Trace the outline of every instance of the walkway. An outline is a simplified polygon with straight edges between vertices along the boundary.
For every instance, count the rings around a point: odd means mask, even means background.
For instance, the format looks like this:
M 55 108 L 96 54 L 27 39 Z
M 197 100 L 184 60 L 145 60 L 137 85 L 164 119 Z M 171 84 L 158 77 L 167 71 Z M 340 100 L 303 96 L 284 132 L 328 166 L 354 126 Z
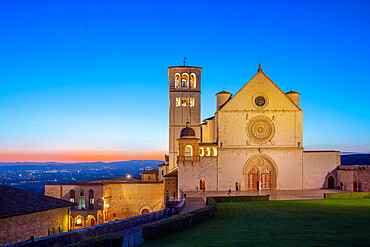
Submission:
M 270 200 L 291 200 L 314 199 L 324 199 L 324 193 L 342 193 L 347 191 L 340 191 L 333 189 L 319 189 L 317 190 L 264 190 L 254 191 L 250 190 L 246 191 L 232 191 L 231 196 L 251 196 L 266 195 L 270 195 Z M 198 198 L 206 197 L 219 196 L 227 196 L 227 191 L 185 191 L 187 198 L 199 197 Z

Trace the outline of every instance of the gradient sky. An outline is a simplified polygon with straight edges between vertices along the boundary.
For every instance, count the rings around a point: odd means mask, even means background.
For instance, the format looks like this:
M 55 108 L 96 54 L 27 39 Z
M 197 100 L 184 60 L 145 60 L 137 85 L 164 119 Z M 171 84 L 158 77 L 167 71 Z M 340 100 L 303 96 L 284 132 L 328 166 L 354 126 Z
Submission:
M 202 79 L 202 118 L 211 117 L 215 111 L 215 94 L 223 89 L 234 94 L 256 74 L 259 61 L 265 73 L 285 92 L 292 90 L 301 92 L 301 107 L 304 111 L 304 147 L 309 150 L 333 149 L 343 151 L 370 152 L 370 1 L 151 1 L 22 1 L 2 0 L 0 6 L 0 161 L 108 161 L 134 159 L 162 159 L 168 148 L 168 88 L 167 67 L 181 65 L 184 54 L 188 59 L 187 66 L 203 66 Z

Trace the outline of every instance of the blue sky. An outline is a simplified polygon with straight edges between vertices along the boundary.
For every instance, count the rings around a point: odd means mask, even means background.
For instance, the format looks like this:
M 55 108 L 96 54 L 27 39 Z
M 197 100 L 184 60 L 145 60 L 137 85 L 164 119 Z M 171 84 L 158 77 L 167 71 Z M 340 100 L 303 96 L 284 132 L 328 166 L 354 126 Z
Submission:
M 187 66 L 203 66 L 202 79 L 202 119 L 211 116 L 215 110 L 215 94 L 223 89 L 234 94 L 253 77 L 260 62 L 265 73 L 285 92 L 292 90 L 301 92 L 301 107 L 304 111 L 304 145 L 307 150 L 332 149 L 343 151 L 370 152 L 370 105 L 369 101 L 370 43 L 370 1 L 122 1 L 0 1 L 0 160 L 27 160 L 26 154 L 61 153 L 112 153 L 132 156 L 151 153 L 155 159 L 168 151 L 168 89 L 167 66 L 182 65 L 183 56 L 188 57 Z

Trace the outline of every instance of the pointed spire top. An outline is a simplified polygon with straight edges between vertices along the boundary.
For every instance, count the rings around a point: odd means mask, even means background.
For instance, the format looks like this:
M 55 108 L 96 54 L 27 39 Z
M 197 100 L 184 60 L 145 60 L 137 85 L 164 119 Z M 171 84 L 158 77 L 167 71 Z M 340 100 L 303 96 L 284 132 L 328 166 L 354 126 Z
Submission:
M 261 64 L 259 62 L 259 65 L 258 72 L 262 71 Z

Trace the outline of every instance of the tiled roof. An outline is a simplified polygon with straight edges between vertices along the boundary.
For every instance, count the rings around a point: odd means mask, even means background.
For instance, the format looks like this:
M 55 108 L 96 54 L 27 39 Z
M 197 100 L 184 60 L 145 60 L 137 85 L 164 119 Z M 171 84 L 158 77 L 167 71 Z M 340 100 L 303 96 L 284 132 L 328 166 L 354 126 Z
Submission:
M 178 171 L 176 170 L 173 171 L 165 175 L 164 177 L 177 177 L 178 175 Z
M 139 174 L 158 174 L 158 170 L 154 169 L 153 169 L 146 171 Z
M 75 206 L 77 204 L 47 196 L 35 193 L 6 186 L 0 186 L 0 218 L 5 218 L 19 215 L 39 212 L 58 208 L 69 207 Z
M 168 166 L 168 164 L 165 164 L 164 162 L 158 165 L 157 166 L 157 167 Z

